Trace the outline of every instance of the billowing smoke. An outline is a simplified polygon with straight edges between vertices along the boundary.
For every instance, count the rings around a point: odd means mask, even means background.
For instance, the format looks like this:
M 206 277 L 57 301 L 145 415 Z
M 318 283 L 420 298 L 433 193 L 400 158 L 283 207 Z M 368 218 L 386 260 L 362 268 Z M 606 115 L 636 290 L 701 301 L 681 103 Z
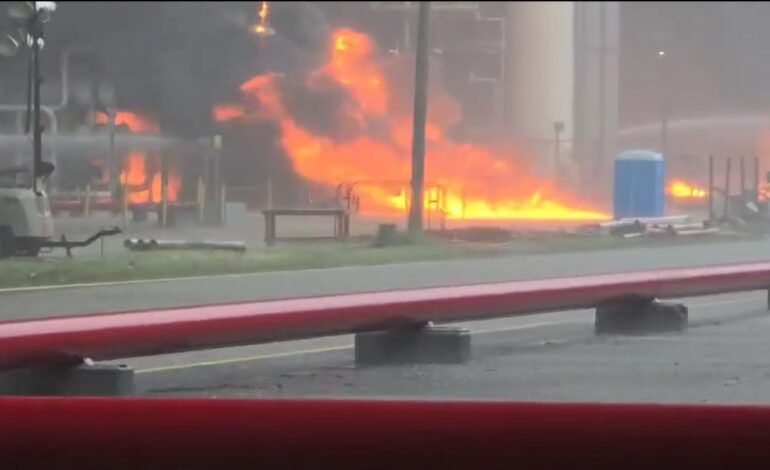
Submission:
M 59 58 L 66 47 L 83 50 L 72 56 L 72 77 L 102 75 L 114 83 L 118 107 L 135 110 L 157 119 L 163 132 L 182 137 L 197 137 L 214 133 L 215 127 L 210 116 L 213 104 L 236 98 L 238 86 L 248 78 L 267 69 L 293 73 L 312 66 L 318 48 L 323 45 L 327 27 L 323 11 L 308 2 L 271 2 L 271 20 L 277 32 L 265 45 L 249 29 L 257 20 L 258 2 L 60 2 L 58 10 L 46 30 L 47 42 L 44 55 L 47 95 L 58 101 Z M 3 100 L 17 102 L 23 100 L 23 88 L 16 82 L 12 93 Z M 5 13 L 11 2 L 0 2 L 4 30 L 10 29 Z M 17 82 L 23 79 L 23 61 L 18 61 L 13 77 Z M 86 61 L 99 63 L 98 71 L 91 67 L 84 73 Z M 2 81 L 8 82 L 9 78 L 3 74 Z

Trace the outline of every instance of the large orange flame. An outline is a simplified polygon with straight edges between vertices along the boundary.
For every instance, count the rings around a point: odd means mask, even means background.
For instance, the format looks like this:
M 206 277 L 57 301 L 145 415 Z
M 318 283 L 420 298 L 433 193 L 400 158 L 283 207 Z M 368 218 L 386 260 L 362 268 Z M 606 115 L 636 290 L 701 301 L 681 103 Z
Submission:
M 351 98 L 344 112 L 359 127 L 354 136 L 342 138 L 321 135 L 302 126 L 289 111 L 279 86 L 281 77 L 271 74 L 255 76 L 240 87 L 252 105 L 245 114 L 250 118 L 269 120 L 279 125 L 281 145 L 292 162 L 295 171 L 309 181 L 331 185 L 366 180 L 370 182 L 356 186 L 361 213 L 375 215 L 396 215 L 406 209 L 410 164 L 412 121 L 407 88 L 387 79 L 384 66 L 375 60 L 375 47 L 368 35 L 348 29 L 339 29 L 332 34 L 329 49 L 329 60 L 310 75 L 306 84 L 312 91 L 331 81 L 344 89 Z M 433 200 L 433 207 L 444 212 L 449 219 L 601 220 L 609 217 L 577 201 L 548 182 L 535 177 L 523 165 L 521 155 L 501 153 L 467 142 L 455 142 L 446 137 L 446 130 L 458 117 L 457 104 L 434 87 L 431 96 L 426 134 L 427 146 L 426 201 Z M 218 120 L 225 121 L 239 116 L 242 108 L 221 107 L 213 113 Z M 393 180 L 406 183 L 394 188 Z M 435 197 L 439 186 L 443 193 L 441 197 Z
M 160 169 L 151 172 L 148 168 L 148 158 L 146 154 L 138 152 L 133 152 L 127 155 L 125 166 L 120 175 L 120 181 L 127 194 L 129 204 L 137 204 L 158 203 L 162 201 L 162 182 Z M 177 202 L 181 183 L 181 179 L 172 167 L 169 172 L 168 183 L 168 202 Z
M 132 133 L 158 133 L 159 129 L 158 125 L 150 119 L 134 112 L 126 111 L 117 111 L 115 114 L 115 126 L 125 125 Z M 97 112 L 95 116 L 95 123 L 102 125 L 109 125 L 109 118 L 107 114 L 103 112 Z

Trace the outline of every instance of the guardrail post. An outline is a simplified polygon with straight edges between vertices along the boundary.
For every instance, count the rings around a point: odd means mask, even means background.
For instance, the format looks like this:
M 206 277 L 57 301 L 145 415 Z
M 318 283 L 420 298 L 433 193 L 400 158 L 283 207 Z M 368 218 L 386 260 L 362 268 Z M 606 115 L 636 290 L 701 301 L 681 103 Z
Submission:
M 168 159 L 165 155 L 161 155 L 161 162 L 161 209 L 159 218 L 161 227 L 165 229 L 168 227 L 168 196 L 169 198 L 168 189 L 168 180 L 169 176 Z
M 127 215 L 129 206 L 128 201 L 128 193 L 129 189 L 127 184 L 124 184 L 123 187 L 121 203 L 122 227 L 125 230 L 127 227 Z
M 227 198 L 226 185 L 222 181 L 220 189 L 220 224 L 225 226 L 226 222 Z
M 731 171 L 731 159 L 729 156 L 726 161 L 725 179 L 724 194 L 724 204 L 722 218 L 725 221 L 729 213 L 730 201 L 730 193 Z
M 686 305 L 678 303 L 665 303 L 649 298 L 640 297 L 634 298 L 620 299 L 607 303 L 596 308 L 595 325 L 595 334 L 627 334 L 660 332 L 681 331 L 687 328 L 688 320 L 688 310 Z
M 88 218 L 90 216 L 91 208 L 91 188 L 90 183 L 86 185 L 83 213 L 84 217 Z
M 470 357 L 471 334 L 467 328 L 443 326 L 435 326 L 431 324 L 407 326 L 383 331 L 360 332 L 355 335 L 354 346 L 355 361 L 357 365 L 371 365 L 417 363 L 462 363 L 467 361 Z
M 202 225 L 205 220 L 205 194 L 206 190 L 204 182 L 202 177 L 198 179 L 197 191 L 197 195 L 198 223 Z
M 134 370 L 126 365 L 104 365 L 94 364 L 89 361 L 75 366 L 54 366 L 17 369 L 0 373 L 0 396 L 129 396 L 134 394 Z

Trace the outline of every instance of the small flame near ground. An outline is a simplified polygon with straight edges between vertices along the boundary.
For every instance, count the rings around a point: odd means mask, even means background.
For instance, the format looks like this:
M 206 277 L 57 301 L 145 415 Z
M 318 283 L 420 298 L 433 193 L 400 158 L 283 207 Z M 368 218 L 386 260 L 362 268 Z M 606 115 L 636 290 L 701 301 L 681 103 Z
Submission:
M 673 198 L 682 199 L 704 199 L 708 194 L 708 190 L 701 188 L 694 184 L 683 180 L 675 179 L 668 182 L 666 193 Z
M 211 110 L 215 119 L 222 122 L 240 119 L 246 122 L 270 122 L 278 124 L 281 146 L 297 173 L 309 181 L 333 187 L 340 183 L 367 182 L 356 187 L 360 210 L 364 215 L 387 216 L 402 214 L 408 204 L 412 127 L 410 82 L 403 68 L 391 62 L 404 59 L 395 57 L 378 58 L 373 42 L 366 34 L 349 29 L 338 29 L 331 34 L 326 62 L 307 76 L 304 85 L 307 89 L 321 91 L 331 83 L 345 91 L 349 98 L 342 106 L 342 115 L 355 126 L 355 132 L 344 137 L 324 135 L 308 129 L 291 113 L 283 91 L 284 77 L 272 74 L 257 75 L 240 86 L 245 101 L 241 104 L 223 103 Z M 450 219 L 603 220 L 609 217 L 548 181 L 533 175 L 525 165 L 526 160 L 520 152 L 500 152 L 468 142 L 455 142 L 446 136 L 448 128 L 459 119 L 459 105 L 434 83 L 431 87 L 428 122 L 426 128 L 426 199 Z M 402 185 L 393 188 L 392 181 L 404 181 Z

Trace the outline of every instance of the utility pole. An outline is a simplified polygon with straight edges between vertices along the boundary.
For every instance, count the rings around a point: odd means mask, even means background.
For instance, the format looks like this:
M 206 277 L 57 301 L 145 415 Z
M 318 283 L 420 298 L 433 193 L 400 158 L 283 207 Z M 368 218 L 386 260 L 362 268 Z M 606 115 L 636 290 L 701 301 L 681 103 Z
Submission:
M 18 38 L 10 35 L 0 38 L 0 55 L 7 56 L 15 56 L 22 44 L 29 48 L 26 106 L 6 106 L 0 105 L 0 111 L 21 111 L 26 109 L 26 119 L 25 132 L 29 130 L 30 118 L 32 118 L 33 144 L 33 167 L 32 188 L 35 194 L 41 194 L 38 188 L 39 178 L 49 176 L 55 169 L 54 164 L 42 161 L 42 139 L 43 127 L 40 119 L 42 107 L 50 115 L 52 128 L 56 128 L 55 114 L 51 108 L 41 106 L 40 99 L 40 89 L 42 82 L 40 62 L 40 52 L 44 45 L 43 38 L 44 24 L 50 21 L 52 13 L 56 10 L 56 3 L 47 1 L 17 3 L 10 7 L 8 13 L 17 28 Z
M 425 131 L 427 116 L 427 94 L 429 63 L 429 50 L 428 41 L 430 2 L 421 1 L 419 7 L 416 53 L 416 64 L 413 127 L 412 152 L 412 169 L 411 182 L 412 190 L 408 224 L 408 231 L 414 234 L 421 233 L 423 229 L 424 183 L 425 173 Z
M 42 136 L 43 130 L 40 118 L 41 114 L 40 105 L 40 89 L 42 82 L 40 71 L 40 44 L 42 40 L 42 24 L 39 20 L 40 11 L 37 8 L 37 2 L 33 2 L 33 12 L 29 20 L 29 25 L 28 29 L 32 40 L 31 50 L 32 54 L 32 73 L 33 103 L 33 191 L 38 195 L 38 190 L 37 186 L 42 166 Z

